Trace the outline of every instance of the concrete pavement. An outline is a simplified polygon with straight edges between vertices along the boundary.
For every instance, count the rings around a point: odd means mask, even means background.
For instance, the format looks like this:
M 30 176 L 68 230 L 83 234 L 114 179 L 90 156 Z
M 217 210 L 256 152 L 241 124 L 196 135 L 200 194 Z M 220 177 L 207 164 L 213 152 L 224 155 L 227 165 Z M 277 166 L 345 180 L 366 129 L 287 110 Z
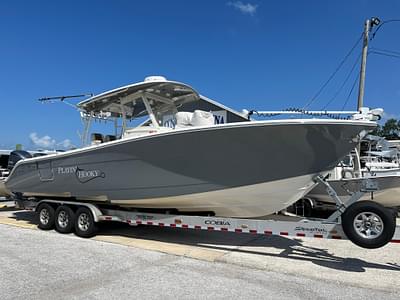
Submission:
M 243 234 L 216 232 L 208 232 L 183 229 L 163 228 L 146 226 L 130 227 L 123 224 L 104 224 L 99 234 L 93 239 L 99 241 L 106 242 L 181 256 L 212 262 L 221 262 L 284 274 L 289 274 L 326 282 L 337 282 L 358 287 L 385 291 L 400 292 L 400 244 L 390 244 L 380 249 L 369 250 L 360 248 L 347 241 L 338 240 L 302 239 L 277 236 L 258 236 Z M 36 229 L 36 225 L 32 218 L 34 213 L 23 211 L 8 210 L 0 213 L 0 223 L 31 229 Z
M 322 279 L 310 279 L 299 274 L 295 276 L 281 273 L 242 267 L 230 264 L 190 259 L 182 256 L 168 254 L 94 240 L 79 238 L 73 235 L 62 235 L 52 231 L 47 232 L 22 228 L 0 224 L 0 299 L 113 299 L 128 298 L 157 299 L 311 299 L 398 299 L 398 292 L 387 292 L 367 288 L 355 287 L 335 281 L 326 281 Z

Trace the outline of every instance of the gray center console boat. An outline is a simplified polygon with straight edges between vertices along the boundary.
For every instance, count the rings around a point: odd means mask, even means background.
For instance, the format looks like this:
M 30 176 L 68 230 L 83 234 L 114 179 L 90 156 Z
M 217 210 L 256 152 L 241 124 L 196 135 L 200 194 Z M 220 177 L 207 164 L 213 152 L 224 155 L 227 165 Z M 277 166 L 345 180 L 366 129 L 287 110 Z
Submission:
M 207 211 L 219 216 L 242 217 L 256 217 L 273 213 L 290 205 L 309 192 L 314 187 L 313 177 L 331 169 L 354 148 L 364 134 L 376 126 L 374 122 L 363 120 L 293 119 L 242 122 L 216 125 L 207 111 L 179 112 L 179 108 L 186 103 L 199 101 L 200 96 L 194 89 L 185 84 L 167 80 L 161 77 L 151 77 L 142 82 L 129 85 L 94 96 L 78 104 L 79 111 L 86 123 L 84 141 L 89 137 L 89 125 L 93 119 L 112 120 L 116 126 L 116 133 L 105 137 L 100 134 L 93 135 L 92 144 L 78 149 L 19 161 L 12 170 L 5 183 L 8 190 L 18 197 L 30 197 L 34 199 L 65 199 L 69 201 L 90 201 L 97 204 L 133 208 L 173 209 L 182 212 L 194 212 Z M 135 128 L 129 126 L 135 119 L 147 116 L 151 122 L 145 122 Z M 175 120 L 168 128 L 164 120 Z

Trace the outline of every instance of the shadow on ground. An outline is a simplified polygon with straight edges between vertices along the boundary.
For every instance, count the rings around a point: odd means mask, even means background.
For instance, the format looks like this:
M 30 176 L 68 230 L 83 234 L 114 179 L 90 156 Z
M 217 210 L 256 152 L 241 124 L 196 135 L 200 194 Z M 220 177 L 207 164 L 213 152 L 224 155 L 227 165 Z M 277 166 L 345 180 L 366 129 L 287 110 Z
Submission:
M 208 249 L 221 250 L 240 253 L 244 253 L 269 257 L 277 257 L 286 258 L 295 261 L 307 261 L 320 266 L 332 269 L 350 272 L 365 272 L 367 268 L 395 271 L 400 271 L 400 265 L 391 263 L 382 264 L 380 263 L 375 263 L 352 257 L 342 257 L 329 253 L 328 249 L 306 246 L 303 240 L 295 238 L 290 238 L 279 236 L 266 236 L 212 231 L 214 232 L 208 232 L 201 230 L 186 229 L 150 226 L 137 226 L 133 227 L 123 223 L 116 223 L 110 222 L 101 224 L 98 235 L 106 235 L 127 237 L 161 242 L 200 247 Z M 8 217 L 18 220 L 26 221 L 32 224 L 37 224 L 34 212 L 28 211 L 15 211 Z M 346 243 L 343 241 L 335 241 L 341 243 Z

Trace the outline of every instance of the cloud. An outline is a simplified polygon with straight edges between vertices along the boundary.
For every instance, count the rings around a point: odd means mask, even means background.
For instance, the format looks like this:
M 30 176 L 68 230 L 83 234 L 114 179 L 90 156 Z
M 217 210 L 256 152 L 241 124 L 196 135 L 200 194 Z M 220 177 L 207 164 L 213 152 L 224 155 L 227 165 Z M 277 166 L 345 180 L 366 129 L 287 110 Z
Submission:
M 399 120 L 400 118 L 400 114 L 387 113 L 384 111 L 382 118 L 384 120 L 392 119 L 396 119 Z
M 62 147 L 66 149 L 68 149 L 76 146 L 72 144 L 71 140 L 67 139 L 63 140 L 62 142 L 58 143 L 57 144 L 57 145 Z
M 38 137 L 37 133 L 35 132 L 34 132 L 29 135 L 31 141 L 34 145 L 38 147 L 47 149 L 50 148 L 54 148 L 56 141 L 50 137 L 51 136 L 46 135 L 42 137 Z
M 61 148 L 68 149 L 75 147 L 69 139 L 66 139 L 60 142 L 56 142 L 56 140 L 47 135 L 41 137 L 40 138 L 36 132 L 32 132 L 29 136 L 30 139 L 34 146 L 35 146 L 42 149 L 53 149 L 61 147 Z
M 248 3 L 244 3 L 241 1 L 235 1 L 231 2 L 228 2 L 227 5 L 230 6 L 231 6 L 240 11 L 244 14 L 247 14 L 252 16 L 256 13 L 258 6 L 259 5 L 256 5 Z

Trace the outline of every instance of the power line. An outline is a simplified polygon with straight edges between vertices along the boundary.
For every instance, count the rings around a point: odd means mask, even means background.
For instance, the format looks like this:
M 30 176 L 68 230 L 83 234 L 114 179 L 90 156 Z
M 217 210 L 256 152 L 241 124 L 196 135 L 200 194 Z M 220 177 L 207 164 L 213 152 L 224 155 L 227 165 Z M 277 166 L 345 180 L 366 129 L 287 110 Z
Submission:
M 373 47 L 371 47 L 370 50 L 374 51 L 374 50 L 382 52 L 386 52 L 388 53 L 400 55 L 400 51 L 397 51 L 385 49 Z
M 361 52 L 355 61 L 351 69 L 346 78 L 340 87 L 334 95 L 322 109 L 323 110 L 325 110 L 332 102 L 332 101 L 336 99 L 336 98 L 342 90 L 344 86 L 345 86 L 352 74 L 355 68 L 359 62 L 361 57 Z
M 378 51 L 371 51 L 368 53 L 375 54 L 385 56 L 395 58 L 400 59 L 400 53 L 399 55 L 387 53 Z
M 337 73 L 341 68 L 345 62 L 355 49 L 362 39 L 363 35 L 363 33 L 362 33 L 348 53 L 345 56 L 339 64 L 335 70 L 328 79 L 321 87 L 317 92 L 312 98 L 303 108 L 304 109 L 308 108 L 316 99 Z
M 372 35 L 371 34 L 370 40 L 374 39 L 376 34 L 380 29 L 383 25 L 394 22 L 400 22 L 400 19 L 390 19 L 392 20 L 387 20 L 382 22 L 381 24 L 376 27 L 376 29 Z
M 352 93 L 357 82 L 359 78 L 360 74 L 358 74 L 355 79 L 351 88 L 351 89 L 341 110 L 343 111 L 349 100 Z

